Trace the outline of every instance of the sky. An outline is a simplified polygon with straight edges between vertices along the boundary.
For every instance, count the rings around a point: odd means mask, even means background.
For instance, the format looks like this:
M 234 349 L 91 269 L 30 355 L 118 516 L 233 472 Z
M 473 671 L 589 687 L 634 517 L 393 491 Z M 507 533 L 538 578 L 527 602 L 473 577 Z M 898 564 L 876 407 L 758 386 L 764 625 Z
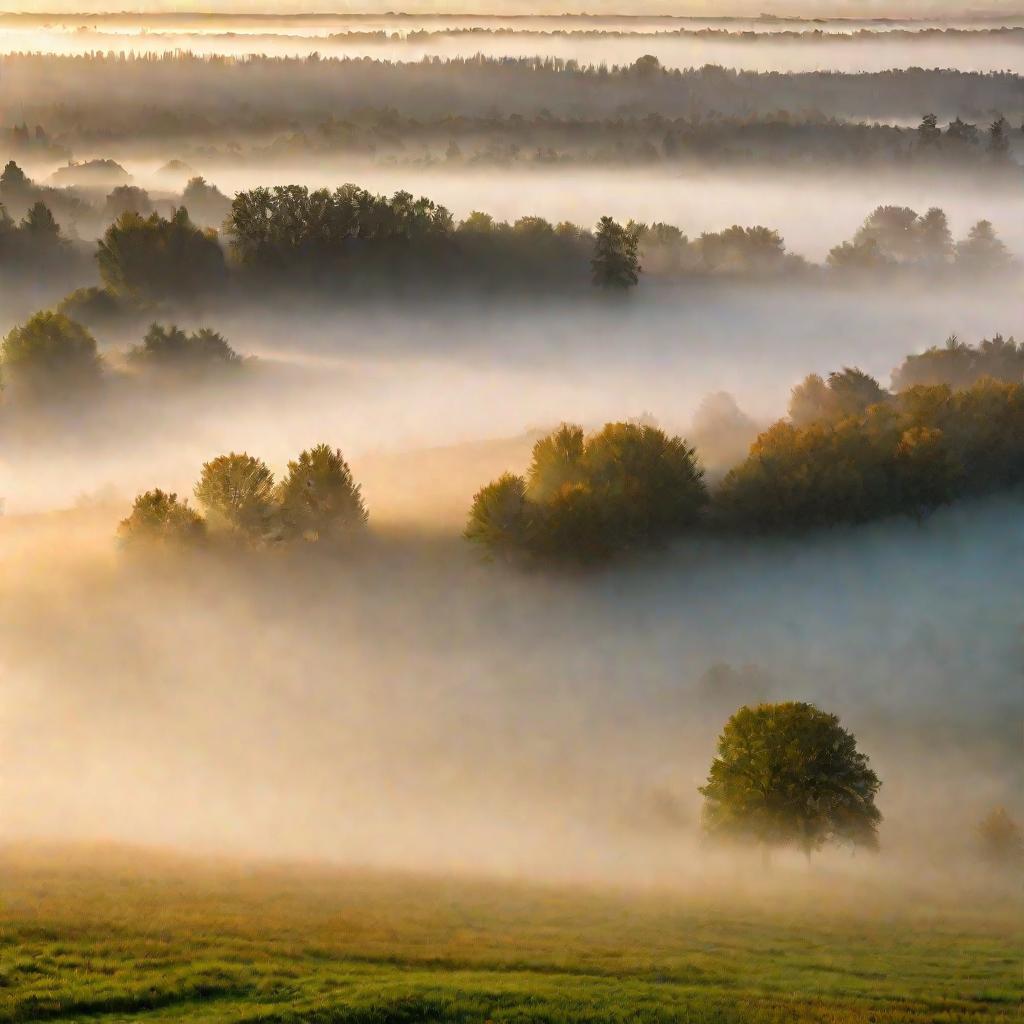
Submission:
M 954 15 L 966 13 L 1024 11 L 1024 0 L 988 0 L 973 4 L 949 0 L 778 0 L 738 0 L 725 4 L 712 0 L 645 0 L 641 3 L 631 3 L 627 0 L 589 0 L 585 3 L 573 3 L 569 0 L 404 0 L 253 0 L 205 0 L 189 2 L 173 0 L 8 0 L 0 0 L 0 11 L 96 13 L 107 10 L 244 12 L 295 13 L 301 12 L 380 13 L 398 10 L 419 13 L 469 13 L 536 14 L 580 13 L 601 14 L 646 14 L 749 15 L 766 11 L 780 15 L 826 16 L 885 16 L 889 17 Z

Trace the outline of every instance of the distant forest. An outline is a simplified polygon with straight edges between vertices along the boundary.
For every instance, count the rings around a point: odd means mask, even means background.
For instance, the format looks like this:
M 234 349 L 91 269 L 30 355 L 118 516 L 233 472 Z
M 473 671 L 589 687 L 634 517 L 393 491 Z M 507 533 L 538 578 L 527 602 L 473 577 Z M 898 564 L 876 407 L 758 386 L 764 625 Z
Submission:
M 768 116 L 784 110 L 796 115 L 876 120 L 915 119 L 930 111 L 942 119 L 986 123 L 1000 113 L 1018 126 L 1024 113 L 1024 78 L 1009 72 L 987 74 L 914 68 L 860 74 L 817 72 L 783 74 L 735 71 L 715 66 L 684 70 L 665 69 L 651 56 L 624 67 L 582 66 L 575 61 L 552 58 L 454 59 L 428 58 L 415 63 L 395 63 L 365 58 L 200 57 L 188 54 L 146 55 L 93 54 L 86 56 L 15 54 L 0 58 L 0 78 L 4 82 L 0 119 L 78 127 L 81 132 L 127 133 L 148 122 L 150 134 L 188 136 L 218 124 L 256 123 L 260 117 L 272 128 L 284 117 L 303 123 L 346 117 L 365 109 L 393 108 L 413 117 L 540 115 L 580 118 L 657 114 L 667 118 Z

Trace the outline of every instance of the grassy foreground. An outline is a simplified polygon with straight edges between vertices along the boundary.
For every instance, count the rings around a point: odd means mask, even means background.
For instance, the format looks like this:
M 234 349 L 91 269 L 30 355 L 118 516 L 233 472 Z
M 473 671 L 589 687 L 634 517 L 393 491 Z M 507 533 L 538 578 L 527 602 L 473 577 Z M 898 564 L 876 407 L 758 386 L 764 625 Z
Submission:
M 735 1022 L 932 1022 L 1019 1020 L 1021 989 L 1021 903 L 996 900 L 988 908 L 947 895 L 942 904 L 900 897 L 898 887 L 822 880 L 729 896 L 721 885 L 693 895 L 615 892 L 312 868 L 201 862 L 130 850 L 23 848 L 0 849 L 0 1021 L 383 1022 Z

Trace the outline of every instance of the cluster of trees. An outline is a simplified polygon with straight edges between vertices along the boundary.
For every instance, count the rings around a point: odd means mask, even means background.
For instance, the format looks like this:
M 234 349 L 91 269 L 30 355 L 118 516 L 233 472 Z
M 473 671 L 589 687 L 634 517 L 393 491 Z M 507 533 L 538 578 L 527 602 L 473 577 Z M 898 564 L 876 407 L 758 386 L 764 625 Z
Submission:
M 145 189 L 129 184 L 119 184 L 97 201 L 95 188 L 76 186 L 57 188 L 39 185 L 31 179 L 17 162 L 9 160 L 0 174 L 0 267 L 18 267 L 27 264 L 33 268 L 78 262 L 86 247 L 69 239 L 69 233 L 85 236 L 101 234 L 113 221 L 128 213 L 146 218 L 156 213 L 172 220 L 179 206 L 187 207 L 190 217 L 205 227 L 219 228 L 230 211 L 231 201 L 213 185 L 201 177 L 191 178 L 178 198 L 153 198 Z
M 507 474 L 480 490 L 473 499 L 465 534 L 466 538 L 507 559 L 525 554 L 546 561 L 598 561 L 623 552 L 667 541 L 696 527 L 709 497 L 694 450 L 678 437 L 670 437 L 655 427 L 632 423 L 612 423 L 588 437 L 581 427 L 566 424 L 536 443 L 527 475 Z
M 128 546 L 195 545 L 212 537 L 249 546 L 292 541 L 339 543 L 358 535 L 365 527 L 369 517 L 358 486 L 341 452 L 324 443 L 300 453 L 277 484 L 266 462 L 245 453 L 223 455 L 205 463 L 193 493 L 204 516 L 174 493 L 156 489 L 138 495 L 129 516 L 120 525 L 119 534 Z
M 40 311 L 23 324 L 12 329 L 0 345 L 0 386 L 8 398 L 27 403 L 61 402 L 94 389 L 104 375 L 112 372 L 100 354 L 95 337 L 86 327 L 59 311 Z M 205 327 L 190 334 L 173 325 L 165 326 L 153 323 L 142 342 L 127 353 L 126 361 L 131 370 L 170 372 L 186 377 L 240 367 L 242 361 L 221 335 Z
M 603 118 L 630 111 L 676 118 L 683 111 L 692 116 L 774 116 L 779 110 L 881 122 L 919 118 L 927 110 L 944 119 L 979 119 L 991 111 L 1002 111 L 1017 124 L 1023 111 L 1017 74 L 914 68 L 847 74 L 825 71 L 784 74 L 734 70 L 714 65 L 682 70 L 662 67 L 650 56 L 617 68 L 552 58 L 425 58 L 421 61 L 394 63 L 369 58 L 207 57 L 182 52 L 159 54 L 94 53 L 89 55 L 17 54 L 3 58 L 6 103 L 74 149 L 94 145 L 99 138 L 220 140 L 236 131 L 254 136 L 297 126 L 308 132 L 330 117 L 347 118 L 366 108 L 395 109 L 419 120 L 449 116 L 536 115 L 546 110 L 556 116 Z M 110 97 L 118 97 L 116 121 L 110 114 Z
M 897 268 L 922 269 L 930 273 L 948 267 L 970 274 L 990 274 L 1008 270 L 1015 262 L 988 220 L 977 221 L 964 239 L 954 243 L 944 211 L 934 206 L 921 216 L 910 207 L 879 206 L 869 215 L 852 239 L 833 248 L 828 255 L 828 266 L 838 272 L 888 272 Z
M 596 564 L 620 553 L 656 546 L 709 528 L 732 533 L 792 532 L 856 524 L 891 516 L 921 517 L 935 508 L 960 498 L 1000 492 L 1024 484 L 1024 382 L 1019 367 L 1005 371 L 1012 380 L 965 376 L 942 360 L 945 349 L 910 358 L 894 375 L 927 374 L 931 362 L 941 380 L 890 393 L 860 369 L 846 368 L 825 378 L 811 374 L 793 390 L 788 416 L 757 436 L 746 457 L 713 488 L 707 488 L 696 452 L 686 441 L 648 425 L 615 423 L 588 437 L 579 426 L 564 425 L 536 444 L 526 475 L 506 474 L 474 495 L 464 535 L 496 557 L 541 563 Z M 1020 353 L 1014 342 L 985 342 L 974 351 L 982 360 Z
M 999 333 L 989 339 L 982 339 L 976 347 L 960 341 L 956 335 L 951 335 L 942 347 L 934 346 L 922 353 L 909 355 L 893 373 L 892 380 L 893 389 L 898 392 L 918 386 L 945 385 L 954 390 L 969 387 L 986 378 L 1012 384 L 1024 381 L 1024 344 L 1017 344 L 1013 337 L 1005 338 Z

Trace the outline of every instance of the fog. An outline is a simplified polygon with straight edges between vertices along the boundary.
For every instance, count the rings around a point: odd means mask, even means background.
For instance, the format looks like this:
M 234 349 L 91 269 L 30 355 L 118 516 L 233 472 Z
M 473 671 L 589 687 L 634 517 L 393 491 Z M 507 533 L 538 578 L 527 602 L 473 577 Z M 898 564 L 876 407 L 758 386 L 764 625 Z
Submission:
M 185 326 L 214 326 L 242 355 L 258 357 L 228 386 L 220 384 L 153 390 L 111 386 L 107 397 L 51 409 L 7 428 L 5 457 L 0 458 L 0 493 L 10 513 L 63 508 L 83 497 L 115 494 L 125 501 L 138 491 L 161 485 L 188 494 L 202 463 L 220 452 L 248 449 L 279 469 L 300 450 L 323 438 L 342 447 L 365 484 L 371 506 L 386 518 L 460 526 L 474 491 L 505 469 L 509 438 L 521 469 L 531 442 L 527 433 L 573 419 L 591 426 L 648 413 L 669 430 L 688 434 L 697 405 L 709 394 L 725 391 L 759 424 L 783 415 L 791 387 L 805 376 L 855 364 L 885 383 L 907 353 L 940 344 L 951 332 L 968 341 L 1020 331 L 1020 307 L 1012 284 L 947 289 L 940 302 L 929 288 L 866 292 L 787 285 L 696 284 L 676 289 L 642 288 L 630 303 L 610 308 L 600 301 L 475 302 L 465 298 L 390 307 L 372 301 L 322 309 L 305 297 L 257 313 L 229 307 L 181 319 Z M 487 441 L 469 472 L 459 469 L 458 452 L 439 453 L 439 472 L 432 473 L 422 451 Z M 95 331 L 104 351 L 114 360 L 145 331 Z M 0 312 L 2 334 L 37 307 L 35 296 Z
M 994 805 L 1019 806 L 1023 656 L 1024 501 L 1019 494 L 958 503 L 931 516 L 775 539 L 705 534 L 599 570 L 554 572 L 486 562 L 461 536 L 474 492 L 505 471 L 523 472 L 536 438 L 562 422 L 652 421 L 694 443 L 710 483 L 720 480 L 762 428 L 784 415 L 791 388 L 807 375 L 855 365 L 886 384 L 904 357 L 957 335 L 966 342 L 1022 332 L 1019 273 L 973 278 L 952 262 L 935 276 L 714 276 L 648 277 L 614 301 L 585 282 L 583 292 L 414 290 L 260 291 L 259 277 L 186 302 L 143 301 L 94 331 L 107 367 L 95 390 L 21 406 L 5 391 L 0 412 L 0 814 L 6 839 L 117 840 L 209 852 L 619 882 L 699 880 L 730 861 L 700 841 L 700 786 L 723 722 L 741 703 L 805 698 L 839 714 L 881 777 L 882 849 L 877 858 L 825 853 L 836 870 L 938 879 L 975 867 L 974 825 Z M 0 116 L 4 144 L 40 185 L 72 157 L 115 160 L 161 204 L 178 198 L 163 165 L 176 158 L 225 192 L 289 183 L 429 195 L 461 219 L 477 209 L 509 222 L 529 214 L 591 227 L 603 216 L 675 224 L 691 238 L 735 224 L 778 229 L 791 252 L 819 262 L 879 205 L 944 208 L 955 239 L 986 218 L 1015 255 L 1024 258 L 1024 205 L 1015 131 L 1003 165 L 981 172 L 893 159 L 888 170 L 784 169 L 753 155 L 748 166 L 555 170 L 442 166 L 425 146 L 386 156 L 259 152 L 283 131 L 310 131 L 312 118 L 394 105 L 397 119 L 550 108 L 581 117 L 716 116 L 715 76 L 610 76 L 607 90 L 586 76 L 510 65 L 408 66 L 7 58 Z M 423 55 L 545 55 L 622 64 L 650 52 L 669 67 L 718 62 L 738 69 L 863 71 L 933 64 L 980 71 L 1019 66 L 1017 19 L 858 24 L 800 23 L 598 19 L 216 18 L 4 18 L 2 50 L 322 54 L 417 60 Z M 300 451 L 322 441 L 342 449 L 371 511 L 368 538 L 341 552 L 310 544 L 133 553 L 116 540 L 135 495 L 156 486 L 189 497 L 204 462 L 230 450 L 262 457 L 279 478 Z M 820 110 L 902 124 L 929 108 L 986 120 L 1020 109 L 1017 77 L 834 78 Z M 124 358 L 152 320 L 217 329 L 245 360 L 229 377 L 144 379 Z M 74 288 L 100 282 L 95 267 L 74 280 L 0 263 L 0 337 Z M 806 112 L 822 81 L 725 77 L 721 110 L 738 119 L 758 111 Z M 378 43 L 327 39 L 331 33 L 420 30 L 434 34 Z M 87 264 L 99 208 L 71 245 Z M 710 408 L 740 409 L 732 432 L 716 430 Z M 758 38 L 656 34 L 678 29 L 760 33 Z M 473 27 L 529 29 L 512 34 L 451 34 Z M 620 35 L 549 35 L 582 27 Z M 100 205 L 107 187 L 77 193 Z M 31 138 L 8 129 L 25 118 Z
M 97 513 L 0 524 L 5 573 L 0 588 L 4 673 L 2 814 L 8 836 L 103 838 L 279 856 L 317 857 L 382 865 L 640 880 L 686 877 L 708 865 L 696 846 L 697 794 L 719 725 L 738 700 L 767 697 L 816 699 L 842 715 L 884 781 L 880 805 L 886 818 L 877 870 L 948 871 L 970 863 L 970 828 L 983 808 L 1012 796 L 1021 779 L 1014 716 L 1019 716 L 1021 505 L 995 503 L 941 514 L 923 528 L 899 523 L 799 544 L 683 547 L 648 564 L 582 580 L 526 576 L 479 564 L 453 543 L 397 538 L 343 564 L 298 556 L 233 564 L 204 560 L 152 567 L 126 564 L 113 553 L 107 519 Z M 763 669 L 768 692 L 709 694 L 700 677 L 717 663 Z

